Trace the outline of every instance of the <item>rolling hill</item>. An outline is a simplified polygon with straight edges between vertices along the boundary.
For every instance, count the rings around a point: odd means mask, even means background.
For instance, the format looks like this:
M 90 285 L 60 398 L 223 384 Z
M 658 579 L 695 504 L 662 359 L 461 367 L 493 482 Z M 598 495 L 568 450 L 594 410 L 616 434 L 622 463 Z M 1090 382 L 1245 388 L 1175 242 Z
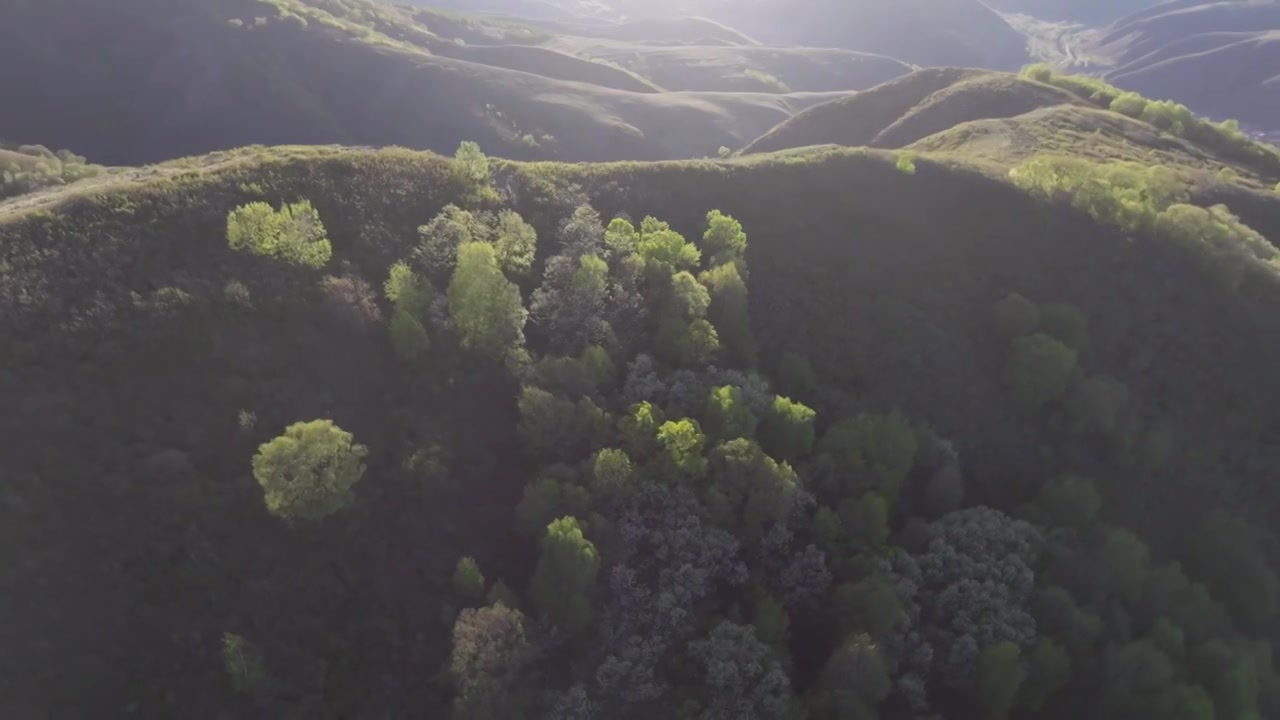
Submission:
M 559 158 L 569 160 L 662 159 L 714 155 L 721 146 L 739 147 L 799 109 L 824 99 L 821 95 L 657 93 L 648 83 L 616 68 L 530 47 L 460 47 L 449 38 L 468 33 L 502 43 L 537 41 L 541 37 L 525 28 L 398 8 L 369 0 L 221 0 L 217 2 L 133 0 L 105 5 L 87 0 L 61 0 L 49 3 L 22 3 L 0 30 L 0 64 L 22 70 L 6 86 L 14 96 L 26 98 L 23 112 L 0 116 L 0 135 L 57 147 L 73 147 L 107 164 L 138 164 L 247 144 L 326 143 L 405 146 L 450 152 L 463 140 L 475 140 L 492 153 L 518 158 Z M 20 29 L 29 27 L 46 28 L 39 38 Z
M 1280 119 L 1280 2 L 1196 2 L 1192 0 L 1176 0 L 1129 16 L 1095 35 L 1080 53 L 1097 66 L 1090 68 L 1118 86 L 1155 97 L 1166 97 L 1181 102 L 1199 113 L 1216 118 L 1231 118 L 1267 129 L 1274 129 Z
M 1007 74 L 978 70 L 942 68 L 922 70 L 857 94 L 812 107 L 779 125 L 751 143 L 743 152 L 748 154 L 773 152 L 784 149 L 823 144 L 898 148 L 965 122 L 987 118 L 1010 117 L 1041 108 L 1064 104 L 1083 104 L 1082 100 L 1063 90 Z

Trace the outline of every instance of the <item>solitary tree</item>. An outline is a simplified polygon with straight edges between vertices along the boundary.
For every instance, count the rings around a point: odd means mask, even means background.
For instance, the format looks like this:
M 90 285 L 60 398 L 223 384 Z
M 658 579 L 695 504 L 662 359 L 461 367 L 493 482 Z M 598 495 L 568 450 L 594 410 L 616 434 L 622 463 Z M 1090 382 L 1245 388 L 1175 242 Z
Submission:
M 264 490 L 266 506 L 271 513 L 287 520 L 314 520 L 323 518 L 347 506 L 353 499 L 353 487 L 361 478 L 365 469 L 363 462 L 368 448 L 354 442 L 351 434 L 342 430 L 329 419 L 294 423 L 280 436 L 260 447 L 252 462 L 254 476 Z
M 332 257 L 332 248 L 318 213 L 307 199 L 284 205 L 278 210 L 263 202 L 254 202 L 235 209 L 228 215 L 226 234 L 230 249 L 281 259 L 288 262 L 313 268 L 323 267 Z

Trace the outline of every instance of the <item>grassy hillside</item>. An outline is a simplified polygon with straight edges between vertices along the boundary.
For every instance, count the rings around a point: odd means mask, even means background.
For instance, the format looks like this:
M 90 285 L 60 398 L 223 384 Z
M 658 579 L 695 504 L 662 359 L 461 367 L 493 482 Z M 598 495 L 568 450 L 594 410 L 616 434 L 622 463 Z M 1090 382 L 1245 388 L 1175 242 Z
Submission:
M 1069 20 L 1097 26 L 1161 4 L 1164 0 L 988 0 L 987 5 L 1000 12 L 1025 14 L 1044 20 Z
M 532 561 L 507 529 L 531 470 L 517 438 L 514 379 L 435 336 L 428 366 L 405 363 L 386 340 L 392 309 L 379 297 L 390 264 L 410 255 L 420 227 L 450 202 L 474 203 L 449 162 L 405 150 L 255 149 L 168 166 L 164 175 L 70 190 L 40 206 L 13 200 L 0 206 L 6 272 L 0 278 L 0 316 L 14 332 L 0 376 L 9 407 L 0 436 L 10 480 L 1 522 L 7 547 L 25 550 L 4 563 L 0 606 L 7 617 L 2 692 L 19 716 L 138 712 L 164 717 L 192 708 L 265 718 L 291 712 L 439 715 L 450 691 L 431 680 L 447 655 L 447 578 L 458 555 L 473 553 L 487 572 L 522 588 Z M 1279 458 L 1269 389 L 1280 354 L 1280 285 L 1269 270 L 1231 291 L 1196 256 L 1155 233 L 1127 233 L 973 171 L 919 159 L 909 174 L 875 151 L 831 151 L 723 162 L 586 165 L 499 165 L 493 174 L 500 201 L 534 224 L 544 262 L 562 221 L 585 199 L 607 218 L 658 214 L 687 236 L 697 234 L 707 207 L 723 209 L 749 228 L 750 309 L 762 367 L 774 374 L 785 351 L 807 356 L 823 390 L 809 397 L 824 418 L 896 410 L 947 439 L 963 461 L 966 503 L 1011 508 L 1036 497 L 1042 483 L 1067 469 L 1093 476 L 1107 503 L 1107 520 L 1139 530 L 1165 559 L 1206 508 L 1226 507 L 1265 523 L 1279 498 L 1270 477 Z M 1082 368 L 1120 381 L 1128 394 L 1129 451 L 1077 433 L 1057 410 L 1028 416 L 1006 384 L 1008 344 L 993 331 L 993 306 L 1014 291 L 1045 307 L 1067 302 L 1087 323 L 1048 330 L 1079 344 Z M 255 448 L 295 419 L 330 417 L 371 449 L 357 503 L 322 526 L 293 526 L 270 517 L 247 467 Z M 228 212 L 250 201 L 292 202 L 312 199 L 332 243 L 333 259 L 317 270 L 230 250 L 226 239 Z M 269 680 L 255 696 L 235 696 L 220 665 L 222 632 L 235 632 L 267 650 Z M 1063 718 L 1088 714 L 1094 695 L 1079 691 L 1062 698 Z M 796 637 L 812 637 L 796 614 Z
M 911 67 L 891 57 L 844 50 L 815 48 L 787 48 L 748 46 L 666 46 L 594 40 L 561 35 L 550 45 L 580 57 L 602 60 L 626 68 L 668 90 L 683 91 L 827 91 L 862 90 L 910 72 Z
M 924 70 L 883 84 L 868 91 L 813 107 L 784 122 L 756 140 L 743 151 L 747 153 L 771 152 L 789 148 L 826 144 L 896 148 L 968 121 L 998 117 L 1012 117 L 1035 109 L 1062 104 L 1084 104 L 1080 99 L 1066 91 L 1006 74 L 975 70 L 946 68 Z
M 1026 40 L 996 13 L 977 0 L 958 0 L 942 3 L 925 0 L 875 0 L 854 3 L 835 0 L 758 0 L 729 4 L 723 11 L 725 20 L 766 44 L 840 48 L 886 55 L 920 66 L 955 66 L 1015 69 L 1027 61 Z
M 739 147 L 814 100 L 779 95 L 654 93 L 649 85 L 619 70 L 537 50 L 502 47 L 459 49 L 450 38 L 498 35 L 493 43 L 538 41 L 528 28 L 398 8 L 368 0 L 220 0 L 216 2 L 131 0 L 106 5 L 88 0 L 61 0 L 49 3 L 22 3 L 0 31 L 0 63 L 23 68 L 8 88 L 14 96 L 26 98 L 23 112 L 0 116 L 0 134 L 58 147 L 73 147 L 104 163 L 133 165 L 246 144 L 311 143 L 392 144 L 450 152 L 464 139 L 477 140 L 488 152 L 518 158 L 559 158 L 568 160 L 657 159 L 714 155 L 721 146 Z
M 1280 4 L 1272 2 L 1197 2 L 1185 0 L 1163 4 L 1123 19 L 1099 33 L 1083 50 L 1106 79 L 1120 86 L 1153 97 L 1165 97 L 1181 102 L 1199 113 L 1217 118 L 1230 117 L 1270 129 L 1280 116 Z M 1231 77 L 1231 83 L 1221 82 L 1222 77 Z

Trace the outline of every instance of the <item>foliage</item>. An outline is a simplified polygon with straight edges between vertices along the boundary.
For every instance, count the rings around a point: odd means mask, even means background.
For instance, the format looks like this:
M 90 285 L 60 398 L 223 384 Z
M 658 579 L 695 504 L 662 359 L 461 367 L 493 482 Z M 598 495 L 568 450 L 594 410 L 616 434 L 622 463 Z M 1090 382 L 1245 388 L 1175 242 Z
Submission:
M 332 247 L 318 213 L 307 199 L 294 203 L 282 205 L 278 210 L 263 202 L 253 202 L 233 210 L 227 217 L 226 230 L 227 241 L 231 249 L 284 260 L 291 263 L 317 269 L 328 263 L 332 255 Z
M 1040 322 L 1040 311 L 1037 306 L 1018 293 L 1014 292 L 1007 295 L 994 306 L 994 316 L 995 326 L 999 335 L 1004 339 L 1011 340 L 1035 332 Z
M 740 222 L 718 210 L 713 210 L 707 214 L 707 228 L 703 236 L 703 246 L 710 257 L 709 264 L 714 268 L 728 263 L 745 264 L 747 244 L 747 236 Z
M 485 580 L 474 558 L 464 557 L 459 559 L 452 577 L 452 587 L 456 595 L 463 600 L 470 603 L 477 603 L 485 597 Z
M 500 717 L 516 717 L 527 704 L 521 685 L 525 671 L 535 656 L 535 649 L 526 636 L 525 618 L 519 611 L 499 604 L 475 609 L 463 609 L 454 624 L 449 669 L 456 693 L 453 702 L 453 716 L 460 719 L 477 720 Z
M 733 386 L 721 386 L 712 390 L 708 398 L 706 408 L 706 430 L 709 436 L 714 439 L 727 440 L 737 438 L 754 439 L 757 422 L 756 418 L 747 405 L 741 389 Z
M 895 498 L 899 487 L 914 464 L 917 448 L 916 433 L 900 414 L 879 415 L 866 413 L 840 421 L 829 427 L 816 447 L 824 466 L 828 491 L 837 490 L 842 497 L 857 496 L 868 490 L 878 491 L 887 499 Z
M 534 604 L 542 614 L 564 632 L 571 635 L 583 632 L 591 623 L 590 591 L 600 567 L 600 557 L 593 544 L 584 537 L 577 520 L 571 517 L 564 517 L 549 524 L 540 543 L 539 557 L 531 585 L 531 596 Z
M 706 460 L 702 455 L 706 439 L 697 421 L 687 418 L 665 422 L 658 428 L 657 439 L 663 453 L 664 467 L 674 473 L 673 479 L 679 478 L 692 479 L 700 478 L 706 472 Z
M 1075 351 L 1054 338 L 1042 333 L 1016 338 L 1013 342 L 1005 373 L 1005 380 L 1020 407 L 1029 412 L 1039 411 L 1048 405 L 1061 399 L 1067 391 L 1071 378 L 1077 367 L 1077 359 Z
M 793 461 L 809 455 L 814 448 L 816 411 L 787 397 L 775 396 L 763 418 L 760 430 L 760 442 L 771 455 L 784 459 Z
M 223 663 L 234 690 L 240 693 L 252 693 L 259 687 L 265 678 L 265 666 L 260 653 L 241 635 L 228 632 L 222 635 L 222 655 Z
M 457 265 L 448 288 L 449 306 L 452 320 L 464 347 L 495 357 L 504 358 L 513 350 L 520 348 L 524 343 L 523 328 L 528 314 L 523 305 L 519 288 L 504 277 L 493 246 L 486 243 L 470 242 L 459 247 Z
M 703 686 L 707 695 L 698 717 L 704 720 L 784 720 L 790 716 L 790 680 L 773 655 L 769 647 L 757 638 L 752 627 L 725 621 L 715 626 L 709 637 L 689 644 L 690 657 L 701 667 L 704 674 Z
M 463 141 L 459 146 L 454 157 L 453 172 L 457 181 L 467 188 L 473 191 L 487 188 L 490 182 L 490 162 L 477 143 L 470 141 Z
M 103 174 L 105 168 L 87 162 L 86 158 L 64 150 L 53 152 L 41 145 L 25 145 L 13 147 L 0 144 L 0 199 L 19 195 L 50 186 L 62 185 Z
M 348 505 L 354 500 L 353 488 L 366 471 L 363 462 L 369 451 L 329 419 L 291 424 L 281 436 L 260 446 L 252 462 L 254 476 L 263 489 L 266 506 L 270 512 L 287 520 L 320 520 Z

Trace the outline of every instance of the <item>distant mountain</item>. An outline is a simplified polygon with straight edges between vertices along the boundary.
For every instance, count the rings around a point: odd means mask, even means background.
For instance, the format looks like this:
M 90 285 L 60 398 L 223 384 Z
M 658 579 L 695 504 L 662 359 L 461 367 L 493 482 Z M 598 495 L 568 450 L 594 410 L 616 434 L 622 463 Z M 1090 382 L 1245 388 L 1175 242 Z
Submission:
M 754 93 L 662 93 L 656 85 L 622 68 L 538 46 L 554 38 L 551 32 L 497 19 L 484 20 L 365 0 L 56 0 L 7 6 L 0 28 L 0 67 L 6 68 L 4 93 L 21 100 L 22 112 L 0 112 L 0 135 L 55 147 L 70 147 L 108 165 L 133 165 L 250 144 L 306 144 L 395 145 L 452 152 L 462 140 L 475 140 L 494 155 L 527 159 L 557 158 L 569 160 L 670 159 L 715 154 L 720 146 L 740 147 L 798 110 L 831 97 L 781 94 L 779 88 L 756 83 Z M 883 74 L 869 78 L 863 88 L 885 78 Z
M 985 4 L 1000 12 L 1027 14 L 1045 20 L 1066 20 L 1095 25 L 1111 22 L 1127 15 L 1159 4 L 1161 0 L 985 0 Z
M 1276 0 L 1241 0 L 1229 1 L 1175 0 L 1129 16 L 1097 34 L 1078 54 L 1099 65 L 1104 77 L 1115 84 L 1151 97 L 1165 97 L 1182 102 L 1198 113 L 1220 118 L 1231 117 L 1246 123 L 1273 129 L 1280 125 L 1280 3 Z

